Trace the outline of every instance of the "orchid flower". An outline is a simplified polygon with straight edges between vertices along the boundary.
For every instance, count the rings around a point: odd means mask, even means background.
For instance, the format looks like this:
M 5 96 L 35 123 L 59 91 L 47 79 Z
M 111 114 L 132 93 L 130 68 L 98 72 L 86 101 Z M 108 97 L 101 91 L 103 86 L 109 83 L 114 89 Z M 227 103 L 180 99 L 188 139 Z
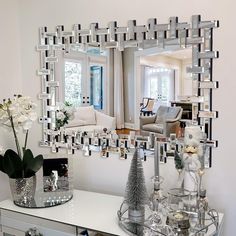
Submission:
M 37 115 L 35 110 L 36 108 L 36 104 L 32 101 L 30 97 L 18 95 L 14 95 L 14 99 L 7 99 L 9 100 L 4 99 L 2 104 L 0 104 L 0 125 L 7 128 L 11 129 L 13 132 L 17 149 L 18 154 L 22 159 L 21 151 L 17 135 L 17 131 L 18 133 L 20 129 L 21 130 L 26 133 L 25 138 L 24 146 L 23 149 L 23 153 L 26 149 L 29 129 L 30 129 L 34 121 L 37 119 Z

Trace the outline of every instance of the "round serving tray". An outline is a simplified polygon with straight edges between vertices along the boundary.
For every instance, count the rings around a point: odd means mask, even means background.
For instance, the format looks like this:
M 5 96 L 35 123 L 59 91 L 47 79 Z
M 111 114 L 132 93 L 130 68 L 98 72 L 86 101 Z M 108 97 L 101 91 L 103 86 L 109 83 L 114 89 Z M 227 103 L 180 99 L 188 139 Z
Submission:
M 73 197 L 73 192 L 72 190 L 66 191 L 45 192 L 43 190 L 38 190 L 37 192 L 36 190 L 35 196 L 32 200 L 28 201 L 23 201 L 25 200 L 19 201 L 14 201 L 14 204 L 21 207 L 28 208 L 44 208 L 56 206 L 64 204 L 71 200 Z
M 164 225 L 152 225 L 150 226 L 149 222 L 148 222 L 152 213 L 152 211 L 147 207 L 145 207 L 146 211 L 145 212 L 145 219 L 142 223 L 131 221 L 128 216 L 128 207 L 125 201 L 121 204 L 120 211 L 119 209 L 117 213 L 119 222 L 119 226 L 129 235 L 134 236 L 138 234 L 133 233 L 132 230 L 134 225 L 139 225 L 142 230 L 149 229 L 152 234 L 150 235 L 157 235 L 170 236 L 170 234 L 163 233 L 165 232 L 163 231 L 168 231 L 169 226 L 162 224 Z M 219 217 L 218 212 L 212 209 L 207 212 L 209 213 L 206 213 L 205 225 L 201 227 L 197 227 L 196 224 L 194 227 L 190 227 L 188 236 L 196 236 L 203 235 L 207 235 L 207 230 L 208 232 L 209 227 L 214 227 L 214 234 L 217 234 L 218 230 L 219 221 Z M 195 213 L 189 213 L 189 216 L 192 221 L 196 221 L 197 223 L 197 214 Z

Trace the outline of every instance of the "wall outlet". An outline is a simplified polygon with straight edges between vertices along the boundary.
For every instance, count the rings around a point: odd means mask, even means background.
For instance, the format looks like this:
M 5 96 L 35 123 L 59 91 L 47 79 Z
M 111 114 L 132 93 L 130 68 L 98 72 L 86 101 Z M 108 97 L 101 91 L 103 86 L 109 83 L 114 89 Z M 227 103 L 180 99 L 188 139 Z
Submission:
M 129 121 L 133 120 L 132 119 L 131 115 L 129 118 Z

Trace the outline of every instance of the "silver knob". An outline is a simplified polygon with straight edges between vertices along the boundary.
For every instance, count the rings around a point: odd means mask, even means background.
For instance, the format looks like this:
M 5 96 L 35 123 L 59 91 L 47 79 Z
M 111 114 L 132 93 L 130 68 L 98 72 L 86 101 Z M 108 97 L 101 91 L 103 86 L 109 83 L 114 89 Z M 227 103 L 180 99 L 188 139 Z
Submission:
M 44 235 L 40 233 L 36 227 L 32 228 L 29 229 L 29 230 L 25 232 L 25 236 L 42 236 Z

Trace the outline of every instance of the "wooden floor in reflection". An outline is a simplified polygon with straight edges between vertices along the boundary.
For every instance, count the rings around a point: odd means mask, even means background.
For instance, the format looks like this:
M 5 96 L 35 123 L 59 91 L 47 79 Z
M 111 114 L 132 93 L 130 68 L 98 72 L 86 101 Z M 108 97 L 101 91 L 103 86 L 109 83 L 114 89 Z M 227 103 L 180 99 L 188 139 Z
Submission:
M 116 129 L 116 133 L 119 134 L 127 134 L 127 136 L 130 132 L 131 131 L 135 131 L 135 135 L 140 135 L 140 130 L 134 130 L 125 128 L 123 129 Z

